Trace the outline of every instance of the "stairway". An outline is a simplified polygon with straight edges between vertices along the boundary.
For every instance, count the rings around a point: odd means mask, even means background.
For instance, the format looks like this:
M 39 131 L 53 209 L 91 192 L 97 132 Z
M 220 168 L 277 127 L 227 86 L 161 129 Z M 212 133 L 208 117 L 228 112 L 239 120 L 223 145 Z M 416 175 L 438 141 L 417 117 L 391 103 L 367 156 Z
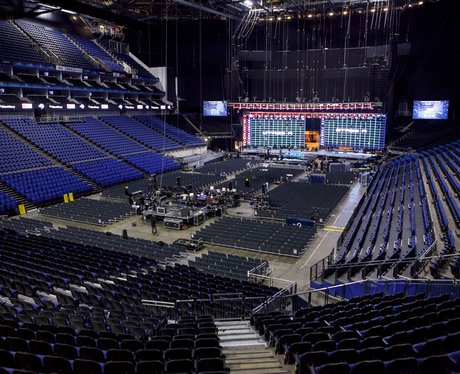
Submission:
M 230 370 L 231 373 L 242 374 L 289 374 L 289 370 L 285 369 L 277 358 L 276 358 L 272 349 L 267 347 L 265 342 L 251 327 L 247 321 L 216 321 L 215 323 L 218 329 L 218 334 L 223 351 L 223 353 L 226 357 L 226 365 Z
M 22 195 L 15 191 L 5 184 L 0 182 L 0 189 L 4 191 L 9 196 L 14 199 L 18 206 L 22 204 L 25 206 L 27 212 L 29 212 L 36 209 L 32 202 L 31 202 L 24 197 Z

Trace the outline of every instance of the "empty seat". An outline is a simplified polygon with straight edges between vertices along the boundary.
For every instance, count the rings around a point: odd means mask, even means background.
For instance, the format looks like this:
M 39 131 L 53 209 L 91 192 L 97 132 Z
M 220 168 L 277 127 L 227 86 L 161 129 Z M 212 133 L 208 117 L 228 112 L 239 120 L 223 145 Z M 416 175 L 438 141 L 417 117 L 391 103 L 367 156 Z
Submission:
M 44 371 L 47 373 L 51 373 L 68 374 L 72 373 L 72 369 L 70 361 L 62 357 L 50 356 L 45 356 L 43 359 L 43 363 Z
M 133 374 L 135 371 L 135 367 L 133 363 L 128 361 L 124 361 L 118 360 L 120 361 L 110 361 L 105 363 L 104 368 L 104 374 Z
M 385 369 L 385 374 L 391 374 L 410 373 L 414 373 L 418 372 L 418 366 L 417 359 L 410 357 L 406 357 L 397 359 L 388 362 Z
M 170 374 L 171 373 L 190 373 L 193 371 L 194 367 L 194 361 L 189 359 L 184 359 L 180 360 L 172 360 L 167 362 L 166 365 L 166 373 Z
M 158 361 L 153 360 L 149 361 L 142 361 L 137 363 L 136 366 L 136 374 L 160 374 L 164 373 L 164 365 L 163 361 Z
M 210 372 L 223 371 L 225 366 L 225 362 L 223 359 L 217 358 L 204 358 L 198 360 L 196 365 L 197 371 L 202 373 L 206 372 Z
M 344 363 L 331 363 L 333 364 L 328 364 L 321 366 L 314 371 L 319 374 L 348 374 L 350 369 L 349 368 L 348 364 Z
M 89 360 L 88 360 L 77 359 L 73 361 L 73 369 L 75 374 L 102 374 L 103 372 L 101 364 L 95 361 Z

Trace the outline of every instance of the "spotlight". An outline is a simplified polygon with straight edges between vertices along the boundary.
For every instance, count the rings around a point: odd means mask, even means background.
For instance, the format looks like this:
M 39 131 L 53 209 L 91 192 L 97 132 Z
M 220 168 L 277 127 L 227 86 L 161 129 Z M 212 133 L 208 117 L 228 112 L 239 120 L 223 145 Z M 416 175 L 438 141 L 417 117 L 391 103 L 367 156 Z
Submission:
M 290 20 L 293 18 L 291 16 L 287 16 L 287 19 Z
M 362 14 L 362 10 L 358 10 L 358 13 L 361 14 Z
M 370 10 L 372 11 L 370 12 L 375 12 L 377 10 L 374 8 Z
M 278 21 L 282 20 L 282 17 L 278 17 L 277 19 Z
M 329 16 L 333 16 L 334 14 L 335 13 L 331 12 L 330 11 Z
M 343 15 L 347 15 L 348 12 L 347 11 L 343 11 Z
M 121 104 L 117 106 L 119 107 L 118 108 L 121 110 L 123 109 L 123 105 Z
M 311 18 L 314 16 L 312 14 L 307 14 L 309 15 L 306 17 Z
M 45 106 L 43 103 L 40 103 L 38 106 L 38 107 L 40 110 L 44 110 Z
M 388 8 L 384 8 L 383 11 L 387 12 L 388 10 Z
M 85 105 L 83 104 L 81 104 L 79 105 L 80 109 L 84 109 L 85 107 Z
M 423 5 L 423 1 L 419 1 L 418 4 L 419 5 Z

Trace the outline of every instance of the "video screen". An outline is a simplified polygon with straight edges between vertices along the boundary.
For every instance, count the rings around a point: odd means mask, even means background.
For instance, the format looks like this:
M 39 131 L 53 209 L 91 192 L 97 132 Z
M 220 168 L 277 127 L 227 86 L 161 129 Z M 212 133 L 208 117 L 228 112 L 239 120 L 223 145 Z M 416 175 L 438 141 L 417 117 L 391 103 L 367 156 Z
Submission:
M 332 147 L 352 147 L 353 149 L 374 150 L 378 150 L 383 149 L 385 144 L 386 124 L 386 115 L 382 114 L 372 114 L 363 113 L 359 114 L 343 114 L 329 115 L 322 118 L 321 127 L 320 142 L 321 146 Z
M 203 101 L 203 115 L 206 116 L 217 116 L 215 117 L 223 116 L 227 116 L 227 102 L 225 101 Z
M 449 101 L 445 100 L 441 101 L 414 101 L 413 112 L 413 120 L 420 119 L 443 120 L 448 119 L 448 113 Z

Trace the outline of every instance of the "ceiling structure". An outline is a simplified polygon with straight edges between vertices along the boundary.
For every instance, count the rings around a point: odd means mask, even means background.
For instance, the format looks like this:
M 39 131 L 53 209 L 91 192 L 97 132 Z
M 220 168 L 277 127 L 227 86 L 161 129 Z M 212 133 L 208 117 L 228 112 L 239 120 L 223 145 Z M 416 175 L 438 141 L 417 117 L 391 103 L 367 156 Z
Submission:
M 74 1 L 52 0 L 0 0 L 0 8 L 18 12 L 29 12 L 33 14 L 49 11 L 49 9 L 63 9 L 124 24 L 135 22 L 148 23 L 155 20 L 233 19 L 238 20 L 253 12 L 258 12 L 258 21 L 269 20 L 290 20 L 296 18 L 313 18 L 323 16 L 331 17 L 355 13 L 386 11 L 393 9 L 404 9 L 419 6 L 426 2 L 437 2 L 441 0 L 78 0 Z

